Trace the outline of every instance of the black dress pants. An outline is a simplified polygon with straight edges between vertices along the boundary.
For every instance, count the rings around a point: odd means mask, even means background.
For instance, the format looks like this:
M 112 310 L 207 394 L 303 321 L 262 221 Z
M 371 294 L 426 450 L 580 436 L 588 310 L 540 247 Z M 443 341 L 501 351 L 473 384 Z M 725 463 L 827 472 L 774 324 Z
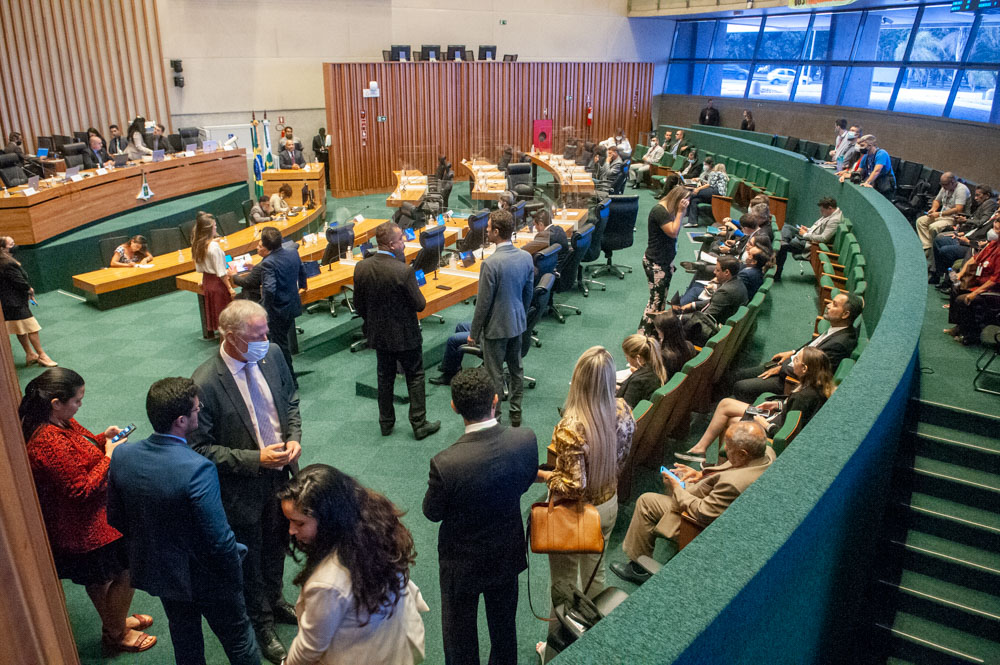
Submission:
M 733 398 L 751 404 L 764 392 L 770 392 L 779 395 L 784 394 L 784 373 L 780 372 L 776 375 L 766 379 L 762 379 L 758 376 L 768 368 L 763 364 L 758 366 L 746 368 L 736 371 L 732 377 L 734 382 L 733 391 Z
M 383 429 L 394 426 L 395 422 L 395 412 L 393 402 L 393 387 L 396 375 L 397 363 L 401 368 L 405 377 L 409 399 L 409 421 L 414 430 L 426 422 L 425 390 L 422 348 L 417 347 L 406 351 L 391 351 L 377 350 L 377 380 L 379 415 L 379 422 Z
M 252 523 L 231 523 L 236 540 L 249 548 L 243 563 L 244 593 L 247 611 L 254 628 L 259 631 L 274 627 L 273 605 L 283 599 L 283 570 L 288 540 L 288 522 L 281 510 L 277 493 L 285 482 L 286 474 L 281 471 L 262 468 L 258 477 L 246 481 L 260 483 L 261 509 L 258 522 Z
M 231 665 L 261 665 L 260 655 L 252 626 L 247 616 L 243 595 L 239 594 L 228 598 L 216 598 L 192 601 L 183 601 L 160 598 L 168 621 L 176 665 L 206 665 L 202 627 L 202 616 L 221 643 Z
M 442 631 L 446 665 L 479 665 L 478 613 L 479 599 L 483 595 L 491 646 L 488 664 L 493 665 L 515 665 L 517 661 L 516 613 L 518 600 L 518 575 L 513 575 L 504 581 L 482 588 L 470 587 L 470 580 L 465 576 L 441 572 Z
M 291 343 L 291 331 L 294 324 L 294 317 L 284 316 L 268 311 L 268 334 L 269 340 L 279 346 L 285 359 L 290 372 L 294 373 L 292 362 Z

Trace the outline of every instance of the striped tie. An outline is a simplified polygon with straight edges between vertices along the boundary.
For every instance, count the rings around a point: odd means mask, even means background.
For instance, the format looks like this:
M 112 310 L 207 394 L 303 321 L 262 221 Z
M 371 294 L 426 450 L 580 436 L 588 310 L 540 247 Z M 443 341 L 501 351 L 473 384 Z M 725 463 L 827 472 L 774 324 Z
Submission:
M 244 369 L 252 406 L 254 411 L 260 435 L 260 443 L 263 448 L 281 442 L 276 439 L 274 430 L 271 424 L 267 403 L 262 389 L 251 370 L 258 363 L 246 363 Z

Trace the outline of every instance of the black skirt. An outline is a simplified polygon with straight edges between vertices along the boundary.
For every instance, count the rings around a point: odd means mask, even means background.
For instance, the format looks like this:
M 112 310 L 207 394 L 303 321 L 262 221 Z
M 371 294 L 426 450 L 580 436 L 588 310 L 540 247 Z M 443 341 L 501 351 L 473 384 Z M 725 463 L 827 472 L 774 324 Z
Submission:
M 77 584 L 85 586 L 95 585 L 108 583 L 129 568 L 126 539 L 122 537 L 102 547 L 83 553 L 75 553 L 54 551 L 53 555 L 59 579 L 68 579 Z

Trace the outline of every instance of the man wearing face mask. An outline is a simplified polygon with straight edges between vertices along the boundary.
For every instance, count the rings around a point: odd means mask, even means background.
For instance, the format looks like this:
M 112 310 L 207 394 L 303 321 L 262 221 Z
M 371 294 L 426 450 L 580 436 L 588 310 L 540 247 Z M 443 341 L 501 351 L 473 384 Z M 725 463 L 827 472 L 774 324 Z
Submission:
M 378 252 L 356 265 L 354 276 L 354 307 L 364 321 L 363 330 L 370 348 L 376 350 L 379 420 L 382 436 L 392 434 L 395 422 L 395 412 L 393 404 L 393 388 L 398 364 L 405 375 L 409 400 L 409 420 L 416 439 L 420 440 L 438 431 L 441 425 L 440 421 L 427 422 L 426 415 L 424 374 L 422 350 L 422 336 L 417 316 L 426 306 L 426 301 L 418 286 L 414 272 L 404 261 L 404 236 L 400 227 L 392 222 L 385 222 L 375 229 Z
M 200 406 L 198 428 L 188 438 L 191 447 L 216 464 L 223 506 L 237 541 L 249 548 L 242 567 L 246 605 L 263 656 L 276 664 L 287 655 L 274 630 L 275 622 L 297 624 L 294 608 L 282 596 L 283 569 L 289 526 L 283 515 L 276 493 L 298 468 L 297 461 L 301 453 L 301 422 L 299 400 L 291 373 L 278 346 L 268 342 L 268 315 L 262 306 L 249 300 L 235 300 L 222 311 L 218 320 L 223 339 L 219 352 L 196 369 L 191 378 L 198 387 Z
M 837 163 L 839 158 L 843 157 L 843 163 L 845 171 L 849 171 L 857 160 L 862 156 L 857 145 L 857 140 L 861 134 L 861 127 L 853 124 L 844 136 L 842 140 L 838 142 L 837 147 L 831 154 L 832 158 L 831 163 Z
M 38 158 L 31 155 L 26 155 L 23 148 L 23 139 L 20 133 L 16 131 L 9 134 L 9 140 L 3 151 L 5 153 L 18 155 L 22 166 L 29 176 L 34 175 L 42 175 L 42 168 L 41 163 Z

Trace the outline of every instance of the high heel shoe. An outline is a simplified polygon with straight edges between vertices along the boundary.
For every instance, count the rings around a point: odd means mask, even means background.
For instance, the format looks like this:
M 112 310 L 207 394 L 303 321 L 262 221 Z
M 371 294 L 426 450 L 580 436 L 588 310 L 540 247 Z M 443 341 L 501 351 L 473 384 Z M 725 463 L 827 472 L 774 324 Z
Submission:
M 44 367 L 50 368 L 58 366 L 58 363 L 54 361 L 45 354 L 40 354 L 37 359 L 38 364 Z

